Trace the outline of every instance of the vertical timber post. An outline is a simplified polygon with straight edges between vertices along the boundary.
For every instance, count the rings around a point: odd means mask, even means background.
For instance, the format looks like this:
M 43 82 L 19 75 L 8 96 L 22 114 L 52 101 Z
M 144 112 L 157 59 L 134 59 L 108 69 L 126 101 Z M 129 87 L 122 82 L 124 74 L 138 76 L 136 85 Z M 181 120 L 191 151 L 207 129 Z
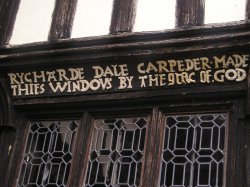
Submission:
M 0 3 L 0 42 L 0 46 L 2 46 L 8 44 L 12 34 L 16 17 L 20 2 L 20 0 L 2 0 Z
M 250 0 L 246 0 L 246 4 L 245 13 L 245 18 L 246 20 L 250 19 Z
M 191 26 L 196 26 L 203 25 L 204 21 L 205 5 L 205 0 L 176 0 L 176 27 Z
M 12 155 L 15 143 L 17 132 L 15 126 L 13 125 L 14 121 L 13 117 L 13 113 L 11 105 L 11 101 L 10 94 L 5 90 L 8 90 L 7 86 L 3 78 L 0 75 L 0 145 L 1 149 L 0 154 L 0 177 L 1 185 L 5 186 L 9 186 L 8 181 L 11 181 L 7 177 L 11 175 L 10 171 L 10 167 L 13 162 L 12 161 Z
M 112 13 L 110 29 L 110 33 L 112 34 L 116 34 L 120 32 L 132 32 L 132 30 L 134 25 L 136 12 L 137 2 L 139 0 L 114 0 Z
M 77 4 L 77 0 L 56 0 L 54 11 L 53 13 L 51 26 L 48 39 L 51 40 L 65 39 L 70 38 L 75 14 Z

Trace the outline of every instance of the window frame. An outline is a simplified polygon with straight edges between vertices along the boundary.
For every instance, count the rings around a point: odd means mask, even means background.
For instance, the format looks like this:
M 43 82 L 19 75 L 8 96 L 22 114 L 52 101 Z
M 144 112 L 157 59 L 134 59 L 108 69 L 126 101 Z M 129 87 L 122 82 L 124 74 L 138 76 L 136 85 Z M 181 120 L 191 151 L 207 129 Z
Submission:
M 68 113 L 66 118 L 63 118 L 57 114 L 50 114 L 49 116 L 40 114 L 28 120 L 31 121 L 58 120 L 58 119 L 62 120 L 75 119 L 80 120 L 78 132 L 75 138 L 75 144 L 72 152 L 73 156 L 67 186 L 71 186 L 82 187 L 84 182 L 87 170 L 89 153 L 92 138 L 93 128 L 93 123 L 95 119 L 99 119 L 117 117 L 123 117 L 148 116 L 146 136 L 144 147 L 144 156 L 141 177 L 141 186 L 157 186 L 159 181 L 160 171 L 160 165 L 164 136 L 164 126 L 162 125 L 164 116 L 171 115 L 175 115 L 215 113 L 227 113 L 227 121 L 228 119 L 225 135 L 225 157 L 224 168 L 231 166 L 234 161 L 230 158 L 235 158 L 235 149 L 237 149 L 237 142 L 231 147 L 230 141 L 236 141 L 234 136 L 236 136 L 234 132 L 237 128 L 237 124 L 232 124 L 232 119 L 237 120 L 237 111 L 233 110 L 238 101 L 232 102 L 225 101 L 218 103 L 211 103 L 207 100 L 194 106 L 192 102 L 184 103 L 183 105 L 181 101 L 173 106 L 171 102 L 162 102 L 160 98 L 158 101 L 145 106 L 138 105 L 137 109 L 130 105 L 122 107 L 111 105 L 111 109 L 108 109 L 104 106 L 98 107 L 94 106 L 92 109 L 88 109 L 77 111 L 78 115 L 73 118 L 69 117 L 73 114 Z M 233 180 L 234 173 L 228 169 L 224 169 L 224 186 L 234 187 L 237 182 L 235 178 Z M 21 132 L 24 142 L 26 142 L 28 130 L 27 133 Z M 21 158 L 16 165 L 21 165 Z M 16 172 L 19 172 L 21 168 L 19 166 Z M 27 121 L 26 128 L 28 129 L 29 125 Z M 21 151 L 23 156 L 25 149 Z
M 6 144 L 5 148 L 13 147 L 10 158 L 11 162 L 8 166 L 4 166 L 0 165 L 0 169 L 6 170 L 6 175 L 0 176 L 1 180 L 5 182 L 4 186 L 10 186 L 14 187 L 17 177 L 17 171 L 20 166 L 21 159 L 20 154 L 24 150 L 25 134 L 27 131 L 27 121 L 33 119 L 41 119 L 62 118 L 66 116 L 78 116 L 84 121 L 91 121 L 91 115 L 95 116 L 99 112 L 103 113 L 105 110 L 97 108 L 105 106 L 124 105 L 124 108 L 141 108 L 136 106 L 146 105 L 151 107 L 158 102 L 160 108 L 170 109 L 167 111 L 180 112 L 189 111 L 191 106 L 194 110 L 206 110 L 210 111 L 218 108 L 231 114 L 229 119 L 231 126 L 229 130 L 227 167 L 226 174 L 226 183 L 228 187 L 243 186 L 250 186 L 250 181 L 245 176 L 250 175 L 249 162 L 250 158 L 249 141 L 250 133 L 249 129 L 250 103 L 250 85 L 249 81 L 240 85 L 230 85 L 223 87 L 212 87 L 205 90 L 201 87 L 198 89 L 175 89 L 166 91 L 147 91 L 129 92 L 124 94 L 116 93 L 76 97 L 72 96 L 58 98 L 54 97 L 48 98 L 12 99 L 8 85 L 3 75 L 10 70 L 14 69 L 23 69 L 27 66 L 39 68 L 57 66 L 60 62 L 60 66 L 69 66 L 69 64 L 79 64 L 87 62 L 116 61 L 134 61 L 152 59 L 169 55 L 189 55 L 193 53 L 200 53 L 205 54 L 238 50 L 248 52 L 250 37 L 249 29 L 250 25 L 248 21 L 242 21 L 234 23 L 209 25 L 189 28 L 178 28 L 167 32 L 163 31 L 140 33 L 127 33 L 119 35 L 68 40 L 47 42 L 12 47 L 7 45 L 7 41 L 10 36 L 9 28 L 13 26 L 14 14 L 17 4 L 8 4 L 9 0 L 5 0 L 0 9 L 0 14 L 3 14 L 3 9 L 9 10 L 8 5 L 14 12 L 9 11 L 3 20 L 10 20 L 8 26 L 0 27 L 3 31 L 4 36 L 0 37 L 1 44 L 0 53 L 0 86 L 1 88 L 0 93 L 3 105 L 3 109 L 0 114 L 0 119 L 4 119 L 0 125 L 3 130 L 3 126 L 14 128 L 16 132 L 12 137 L 8 137 L 3 140 Z M 80 184 L 83 179 L 79 178 L 84 175 L 80 173 L 75 178 L 69 179 L 72 186 Z M 247 20 L 249 17 L 249 0 L 247 2 Z M 86 154 L 87 148 L 78 153 L 82 155 Z M 84 165 L 84 162 L 76 162 L 74 167 L 77 168 L 78 164 Z M 84 142 L 79 142 L 78 147 L 84 146 Z M 2 114 L 2 111 L 8 111 L 8 114 Z M 142 184 L 149 184 L 151 181 L 146 181 Z M 163 102 L 168 103 L 168 106 L 163 106 Z M 87 110 L 88 106 L 91 110 L 88 114 Z M 89 132 L 88 128 L 82 131 Z M 10 140 L 15 143 L 9 143 Z M 155 149 L 150 151 L 154 153 Z M 154 172 L 149 175 L 153 176 Z M 14 1 L 18 4 L 18 0 Z M 0 22 L 0 26 L 4 24 Z

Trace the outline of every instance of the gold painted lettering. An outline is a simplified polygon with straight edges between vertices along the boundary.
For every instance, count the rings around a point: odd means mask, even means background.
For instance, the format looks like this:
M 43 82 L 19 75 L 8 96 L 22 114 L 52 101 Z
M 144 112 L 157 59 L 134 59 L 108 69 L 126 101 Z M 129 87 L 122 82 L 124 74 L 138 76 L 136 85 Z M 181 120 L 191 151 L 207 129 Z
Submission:
M 169 73 L 168 76 L 168 81 L 169 81 L 168 85 L 174 85 L 175 83 L 175 77 L 174 73 Z
M 127 76 L 128 74 L 127 64 L 121 64 L 123 65 L 119 65 L 121 73 L 116 76 Z
M 8 73 L 8 75 L 10 79 L 10 81 L 12 85 L 15 84 L 20 84 L 20 83 L 17 79 L 16 74 L 12 73 Z
M 33 72 L 32 72 L 34 80 L 34 81 L 32 82 L 37 83 L 40 78 L 41 80 L 41 82 L 46 82 L 45 76 L 45 72 L 44 71 L 40 71 L 39 73 L 35 71 Z
M 247 62 L 246 61 L 250 59 L 248 59 L 249 55 L 245 55 L 239 56 L 241 55 L 233 54 L 235 55 L 231 55 L 235 58 L 235 66 L 233 67 L 237 68 L 242 67 L 246 67 L 249 65 L 245 63 Z
M 17 87 L 19 86 L 15 85 L 11 85 L 12 93 L 13 96 L 17 96 L 17 92 L 18 88 Z
M 226 69 L 225 75 L 226 79 L 231 81 L 236 79 L 237 77 L 237 72 L 233 69 L 228 69 L 227 71 Z
M 226 59 L 226 55 L 224 55 L 220 58 L 216 56 L 213 56 L 215 67 L 215 69 L 217 69 L 221 67 L 221 63 L 223 68 L 227 68 L 227 66 L 225 64 Z
M 183 60 L 177 60 L 177 63 L 178 71 L 185 71 L 184 67 Z
M 68 70 L 70 73 L 71 74 L 70 78 L 71 82 L 73 80 L 80 80 L 84 79 L 84 69 L 82 68 L 69 68 Z
M 200 62 L 199 58 L 195 58 L 197 59 L 193 59 L 194 67 L 195 72 L 196 71 L 200 71 L 201 67 L 200 66 Z
M 16 74 L 19 79 L 21 84 L 25 83 L 24 82 L 23 78 L 24 74 L 25 73 L 16 73 Z
M 30 83 L 32 83 L 31 73 L 29 72 L 27 73 L 25 73 L 24 78 L 25 82 Z
M 206 70 L 211 69 L 211 66 L 209 64 L 209 59 L 206 57 L 202 57 L 200 58 L 202 66 L 202 70 Z
M 169 71 L 171 72 L 175 72 L 174 68 L 175 68 L 177 64 L 175 60 L 168 60 L 169 66 Z
M 148 78 L 146 74 L 145 76 L 139 76 L 139 81 L 140 79 L 141 83 L 140 87 L 143 88 L 141 87 L 146 87 L 145 79 L 146 80 Z
M 165 61 L 160 60 L 162 61 L 156 61 L 156 64 L 158 64 L 158 67 L 159 73 L 165 73 L 170 71 L 167 69 L 167 62 Z
M 86 80 L 82 80 L 78 81 L 81 83 L 81 92 L 84 92 L 88 90 L 90 86 L 89 82 Z
M 147 73 L 156 73 L 158 71 L 156 67 L 155 68 L 155 64 L 154 66 L 151 62 L 149 62 L 146 70 Z
M 47 81 L 50 82 L 52 81 L 50 80 L 57 81 L 57 79 L 55 75 L 55 71 L 50 71 L 52 72 L 48 71 L 46 73 L 47 77 Z
M 160 81 L 159 79 L 160 86 L 162 86 L 166 85 L 166 74 L 161 74 L 159 75 Z
M 151 75 L 147 76 L 149 77 L 149 87 L 156 86 L 158 86 L 158 74 L 154 74 L 156 75 Z M 154 77 L 153 78 L 153 76 L 154 76 Z
M 183 60 L 186 62 L 186 71 L 189 71 L 193 69 L 194 68 L 194 64 L 192 60 L 188 59 Z
M 243 69 L 237 68 L 234 70 L 236 70 L 238 75 L 236 80 L 237 82 L 242 81 L 247 77 L 246 71 Z
M 145 74 L 145 70 L 141 69 L 144 68 L 145 64 L 143 63 L 141 63 L 137 65 L 137 71 L 142 74 Z
M 94 78 L 101 78 L 103 76 L 104 72 L 103 68 L 102 68 L 99 66 L 93 66 L 91 67 L 95 70 L 95 74 Z
M 56 71 L 58 72 L 59 80 L 60 81 L 68 81 L 69 79 L 66 75 L 66 71 L 63 69 L 57 69 Z
M 224 76 L 225 70 L 223 69 L 221 70 L 217 70 L 214 74 L 214 80 L 218 82 L 224 82 Z

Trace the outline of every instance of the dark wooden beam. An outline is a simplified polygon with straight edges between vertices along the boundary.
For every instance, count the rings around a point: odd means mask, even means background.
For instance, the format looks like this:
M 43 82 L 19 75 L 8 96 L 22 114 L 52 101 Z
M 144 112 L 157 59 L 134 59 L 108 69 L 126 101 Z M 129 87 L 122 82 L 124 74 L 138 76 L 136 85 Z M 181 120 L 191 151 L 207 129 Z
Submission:
M 250 0 L 246 0 L 246 4 L 245 13 L 245 18 L 246 20 L 250 19 Z
M 133 28 L 135 20 L 136 10 L 137 0 L 114 0 L 113 7 L 112 15 L 111 19 L 110 32 L 111 34 L 115 34 L 121 32 L 131 32 Z
M 250 115 L 250 68 L 248 71 L 247 84 L 248 88 L 247 97 L 247 114 Z
M 250 134 L 249 121 L 247 121 L 248 123 L 248 127 L 249 128 L 245 129 L 246 136 L 245 134 L 246 140 L 246 147 L 245 145 L 246 152 L 245 169 L 246 175 L 244 176 L 249 176 L 250 174 Z M 246 186 L 250 186 L 250 178 L 248 177 L 246 177 Z
M 1 46 L 9 43 L 9 41 L 11 37 L 17 13 L 20 2 L 20 0 L 1 0 L 0 3 L 0 44 Z
M 75 14 L 77 4 L 77 0 L 56 0 L 54 11 L 53 13 L 51 26 L 48 39 L 50 40 L 54 40 L 70 38 L 72 29 L 73 22 Z
M 11 96 L 9 92 L 8 93 L 9 88 L 6 82 L 2 76 L 0 74 L 0 127 L 3 126 L 12 126 L 13 124 L 13 120 L 11 116 L 13 115 L 13 110 L 11 106 L 12 102 L 11 101 Z
M 15 129 L 7 126 L 0 126 L 0 144 L 1 150 L 0 163 L 0 180 L 2 181 L 1 185 L 7 184 L 7 178 L 6 180 L 7 175 L 9 166 L 12 164 L 10 163 L 11 157 L 15 143 L 16 133 Z
M 189 26 L 196 26 L 203 25 L 204 21 L 205 4 L 205 0 L 176 0 L 176 27 Z
M 142 174 L 142 178 L 143 178 L 141 186 L 158 186 L 158 181 L 160 173 L 160 166 L 162 151 L 163 143 L 161 140 L 163 139 L 164 133 L 163 117 L 161 113 L 159 112 L 159 108 L 157 107 L 153 109 L 153 112 L 149 120 L 148 124 L 148 134 L 146 140 L 147 149 L 146 150 L 144 154 L 145 156 L 144 166 Z

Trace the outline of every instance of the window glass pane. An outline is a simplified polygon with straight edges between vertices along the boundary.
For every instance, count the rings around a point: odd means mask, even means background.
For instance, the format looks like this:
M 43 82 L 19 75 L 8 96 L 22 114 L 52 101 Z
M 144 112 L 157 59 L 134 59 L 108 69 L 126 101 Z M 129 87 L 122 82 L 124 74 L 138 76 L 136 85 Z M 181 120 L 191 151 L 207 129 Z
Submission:
M 88 36 L 91 36 L 104 35 L 109 33 L 109 24 L 110 26 L 112 8 L 113 0 L 78 0 L 78 3 L 72 31 L 72 38 Z
M 55 4 L 55 0 L 22 0 L 19 9 L 14 27 L 13 33 L 12 37 L 10 41 L 10 44 L 21 44 L 42 41 L 47 41 L 49 31 L 52 19 L 52 15 Z
M 25 152 L 22 163 L 22 167 L 19 179 L 18 187 L 35 186 L 56 186 L 65 187 L 67 183 L 70 168 L 71 164 L 72 154 L 72 148 L 74 140 L 76 134 L 79 121 L 59 121 L 55 122 L 49 121 L 45 121 L 41 122 L 37 122 L 31 123 L 29 130 L 28 138 Z
M 145 139 L 147 119 L 142 117 L 138 118 L 128 118 L 112 119 L 96 120 L 94 124 L 94 129 L 92 141 L 91 145 L 90 156 L 88 164 L 88 170 L 85 183 L 85 187 L 104 186 L 119 186 L 134 187 L 139 186 L 140 182 L 141 172 L 142 166 L 144 145 Z
M 175 26 L 175 6 L 176 0 L 138 0 L 137 10 L 135 23 L 134 30 L 135 31 L 152 31 L 166 29 L 174 28 Z
M 161 166 L 160 187 L 170 186 L 177 187 L 191 186 L 222 187 L 224 162 L 225 127 L 226 125 L 226 114 L 200 114 L 196 115 L 187 115 L 167 116 L 165 119 L 165 139 L 162 156 Z
M 245 8 L 246 0 L 206 0 L 205 3 L 205 22 L 206 24 L 211 23 L 218 23 L 243 20 L 245 19 Z

